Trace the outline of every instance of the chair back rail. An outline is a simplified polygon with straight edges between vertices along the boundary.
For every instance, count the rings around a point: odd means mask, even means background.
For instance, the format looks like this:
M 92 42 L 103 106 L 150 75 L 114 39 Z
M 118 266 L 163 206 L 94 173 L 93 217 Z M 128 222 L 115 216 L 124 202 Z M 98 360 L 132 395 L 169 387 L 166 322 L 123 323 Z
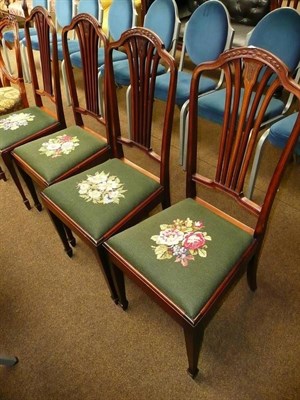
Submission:
M 55 105 L 55 109 L 58 120 L 65 122 L 61 93 L 60 82 L 60 78 L 57 48 L 57 35 L 54 23 L 46 10 L 42 6 L 37 6 L 32 11 L 29 17 L 25 22 L 25 34 L 27 46 L 27 51 L 33 90 L 36 105 L 39 107 L 43 107 L 43 99 L 47 98 Z M 39 80 L 36 68 L 36 63 L 31 42 L 31 38 L 29 29 L 32 24 L 35 26 L 37 34 L 38 42 L 43 44 L 40 48 L 38 55 L 41 68 L 42 81 Z
M 125 32 L 118 41 L 109 44 L 107 51 L 105 69 L 108 73 L 107 85 L 108 83 L 107 91 L 110 105 L 106 108 L 107 118 L 111 121 L 110 124 L 114 130 L 114 147 L 117 157 L 124 157 L 122 145 L 136 146 L 141 149 L 153 159 L 161 163 L 161 171 L 165 171 L 161 177 L 163 185 L 168 181 L 168 169 L 173 111 L 174 109 L 174 94 L 176 89 L 177 67 L 173 57 L 168 53 L 159 37 L 151 31 L 145 28 L 134 28 Z M 130 74 L 131 97 L 132 111 L 130 116 L 132 129 L 130 140 L 122 135 L 118 114 L 118 104 L 116 94 L 114 87 L 115 84 L 112 57 L 113 51 L 122 47 L 128 58 Z M 162 141 L 160 155 L 152 149 L 152 133 L 155 81 L 157 76 L 156 72 L 160 62 L 163 62 L 170 71 L 170 81 L 167 105 L 164 119 Z
M 263 235 L 266 227 L 266 222 L 286 164 L 297 142 L 300 130 L 300 118 L 298 118 L 287 145 L 282 154 L 268 187 L 265 198 L 261 206 L 251 201 L 244 196 L 244 186 L 246 174 L 248 170 L 264 115 L 275 92 L 281 86 L 286 90 L 294 95 L 299 103 L 300 97 L 300 86 L 296 84 L 290 75 L 288 69 L 279 59 L 263 49 L 255 48 L 240 48 L 224 52 L 216 62 L 208 63 L 199 66 L 194 73 L 191 88 L 191 94 L 189 124 L 187 175 L 187 197 L 196 197 L 196 184 L 200 183 L 222 191 L 234 197 L 239 203 L 257 216 L 258 220 L 255 231 L 256 236 Z M 205 178 L 197 172 L 197 137 L 194 133 L 198 128 L 198 106 L 201 110 L 201 97 L 198 104 L 196 93 L 199 81 L 205 72 L 213 70 L 217 68 L 224 69 L 224 82 L 226 90 L 226 97 L 222 130 L 220 138 L 218 160 L 214 179 Z M 269 79 L 273 74 L 277 74 L 271 85 L 268 85 Z M 266 94 L 261 101 L 262 93 Z

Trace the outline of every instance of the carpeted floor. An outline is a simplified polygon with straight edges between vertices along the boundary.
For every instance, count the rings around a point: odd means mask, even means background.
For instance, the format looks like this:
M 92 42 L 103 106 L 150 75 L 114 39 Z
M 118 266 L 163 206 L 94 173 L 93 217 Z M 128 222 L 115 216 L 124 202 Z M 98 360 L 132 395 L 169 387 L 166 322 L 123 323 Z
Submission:
M 299 308 L 300 302 L 299 256 L 300 234 L 299 177 L 300 165 L 290 164 L 272 213 L 269 230 L 261 256 L 256 293 L 250 293 L 244 277 L 237 285 L 207 328 L 199 361 L 200 373 L 194 381 L 186 374 L 187 361 L 183 334 L 179 326 L 130 281 L 127 286 L 130 304 L 126 313 L 111 301 L 97 262 L 89 249 L 79 240 L 72 260 L 66 256 L 46 212 L 28 211 L 22 203 L 11 179 L 0 183 L 1 220 L 0 233 L 0 354 L 19 356 L 20 362 L 13 368 L 0 367 L 0 400 L 7 400 L 182 400 L 291 400 L 300 398 L 300 336 L 299 332 L 300 320 Z M 178 134 L 179 112 L 176 109 L 172 147 L 172 201 L 176 202 L 184 196 L 184 173 L 178 165 Z M 273 149 L 267 148 L 257 184 L 256 196 L 260 195 L 271 162 L 278 153 Z M 212 139 L 202 160 L 208 167 L 213 160 L 213 146 L 217 128 L 205 122 L 205 127 Z M 66 107 L 68 123 L 72 120 L 71 109 Z

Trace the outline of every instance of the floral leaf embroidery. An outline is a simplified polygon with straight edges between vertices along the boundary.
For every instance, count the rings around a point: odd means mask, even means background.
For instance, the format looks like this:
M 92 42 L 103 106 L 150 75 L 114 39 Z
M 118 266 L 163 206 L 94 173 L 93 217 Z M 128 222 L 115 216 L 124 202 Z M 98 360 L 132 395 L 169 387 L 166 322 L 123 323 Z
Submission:
M 32 122 L 34 120 L 35 116 L 29 113 L 16 113 L 10 115 L 6 118 L 0 120 L 0 129 L 9 130 L 14 130 L 18 129 L 22 126 L 27 126 L 28 122 Z
M 124 184 L 120 182 L 119 178 L 115 176 L 110 176 L 110 174 L 103 171 L 102 172 L 98 172 L 94 175 L 87 175 L 87 179 L 83 180 L 82 182 L 78 183 L 77 187 L 79 190 L 79 195 L 88 202 L 92 202 L 95 204 L 105 204 L 114 203 L 119 204 L 121 198 L 125 198 L 124 194 L 127 190 L 124 189 Z
M 64 134 L 65 135 L 60 135 L 50 139 L 46 142 L 44 142 L 39 150 L 40 153 L 47 156 L 48 157 L 55 158 L 63 155 L 67 155 L 74 150 L 78 145 L 79 147 L 79 140 L 76 135 L 74 137 Z
M 195 257 L 199 256 L 203 258 L 207 257 L 207 241 L 211 241 L 213 239 L 204 231 L 202 231 L 204 224 L 199 221 L 192 221 L 189 217 L 185 220 L 175 219 L 172 224 L 163 224 L 159 226 L 161 230 L 159 235 L 154 235 L 150 238 L 155 242 L 157 246 L 150 246 L 153 248 L 158 260 L 170 259 L 174 257 L 176 263 L 180 262 L 183 267 L 187 267 L 189 262 L 195 260 Z

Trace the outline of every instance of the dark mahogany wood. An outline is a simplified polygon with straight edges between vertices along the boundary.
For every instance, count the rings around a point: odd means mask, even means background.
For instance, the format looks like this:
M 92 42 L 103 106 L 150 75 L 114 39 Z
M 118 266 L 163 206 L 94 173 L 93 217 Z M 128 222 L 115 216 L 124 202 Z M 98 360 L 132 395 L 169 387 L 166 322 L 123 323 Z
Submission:
M 198 359 L 205 328 L 233 284 L 237 282 L 246 270 L 249 287 L 253 291 L 257 288 L 256 277 L 257 265 L 273 202 L 285 168 L 292 154 L 300 133 L 300 115 L 297 120 L 287 144 L 276 166 L 263 200 L 258 204 L 246 198 L 243 192 L 246 173 L 251 164 L 251 159 L 264 115 L 270 101 L 281 85 L 286 91 L 294 94 L 299 108 L 300 96 L 300 86 L 293 80 L 284 64 L 269 52 L 256 48 L 240 48 L 230 50 L 222 54 L 217 61 L 203 64 L 195 69 L 191 83 L 186 181 L 186 196 L 193 199 L 225 219 L 230 221 L 254 236 L 253 240 L 219 286 L 194 318 L 190 318 L 163 292 L 132 265 L 123 255 L 117 252 L 107 243 L 103 243 L 109 254 L 120 302 L 127 308 L 128 302 L 126 297 L 123 272 L 133 280 L 183 327 L 189 366 L 188 371 L 193 378 L 198 374 Z M 224 71 L 224 83 L 226 90 L 226 97 L 224 119 L 221 129 L 215 174 L 209 177 L 200 174 L 200 166 L 198 152 L 198 125 L 200 120 L 198 116 L 198 100 L 201 110 L 201 98 L 198 99 L 198 86 L 202 76 L 220 69 Z M 203 200 L 204 187 L 212 190 L 215 196 L 209 196 L 211 202 L 221 193 L 223 199 L 227 199 L 225 203 L 233 202 L 231 209 L 235 215 L 230 215 L 219 208 L 221 204 L 213 204 Z M 254 225 L 246 225 L 246 221 L 237 219 L 236 212 L 239 208 L 254 219 Z M 201 142 L 211 134 L 203 128 Z M 271 75 L 276 75 L 269 87 L 267 84 Z M 263 92 L 265 96 L 259 105 Z M 254 101 L 249 100 L 254 94 Z
M 56 227 L 61 238 L 66 252 L 70 255 L 71 248 L 62 235 L 63 229 L 67 228 L 78 236 L 91 247 L 97 258 L 109 288 L 111 296 L 117 304 L 118 297 L 110 270 L 108 266 L 107 254 L 102 245 L 103 241 L 119 231 L 137 222 L 143 218 L 160 203 L 165 207 L 170 204 L 169 170 L 170 145 L 172 130 L 172 125 L 175 103 L 177 72 L 177 64 L 173 57 L 166 51 L 159 37 L 147 29 L 138 27 L 126 31 L 117 42 L 110 43 L 106 49 L 105 64 L 105 76 L 104 81 L 106 102 L 105 108 L 107 127 L 111 140 L 114 156 L 149 176 L 148 160 L 143 168 L 124 155 L 123 148 L 127 146 L 136 148 L 136 152 L 149 159 L 149 163 L 154 162 L 158 167 L 158 172 L 155 178 L 162 185 L 140 204 L 132 208 L 131 212 L 116 223 L 112 224 L 111 228 L 97 241 L 86 232 L 84 228 L 75 222 L 42 192 L 42 200 L 49 213 L 55 220 Z M 131 95 L 133 136 L 128 140 L 127 124 L 120 124 L 119 115 L 119 104 L 117 98 L 117 89 L 114 78 L 112 54 L 114 50 L 121 50 L 126 52 L 130 67 Z M 162 136 L 160 150 L 155 152 L 152 147 L 152 121 L 154 98 L 154 91 L 156 72 L 159 62 L 163 62 L 170 71 L 170 86 L 169 93 L 163 116 L 162 127 Z M 69 201 L 79 201 L 77 198 Z
M 24 160 L 18 155 L 13 152 L 13 156 L 22 174 L 24 180 L 31 194 L 35 205 L 38 210 L 43 209 L 38 198 L 32 180 L 41 190 L 52 184 L 62 180 L 94 165 L 104 161 L 111 156 L 110 136 L 106 134 L 106 121 L 104 116 L 100 112 L 98 91 L 99 87 L 98 80 L 98 49 L 101 47 L 106 48 L 108 40 L 99 23 L 94 17 L 88 14 L 82 13 L 74 17 L 70 25 L 65 27 L 62 32 L 62 39 L 67 78 L 70 93 L 75 124 L 85 130 L 86 134 L 98 137 L 107 143 L 107 145 L 73 167 L 66 167 L 65 171 L 52 182 L 48 181 L 35 170 L 31 167 L 30 163 Z M 68 45 L 68 38 L 74 35 L 78 40 L 80 45 L 81 57 L 83 65 L 79 72 L 76 69 L 76 76 L 70 60 L 70 55 Z M 78 94 L 78 79 L 84 86 L 84 96 L 80 98 Z M 45 63 L 48 59 L 49 55 L 45 59 Z M 48 64 L 44 67 L 48 70 Z
M 66 127 L 61 94 L 59 68 L 57 53 L 57 40 L 56 29 L 49 13 L 43 7 L 35 7 L 25 22 L 24 28 L 27 46 L 27 52 L 32 82 L 32 86 L 35 104 L 36 106 L 41 108 L 46 112 L 55 117 L 55 122 L 50 126 L 37 132 L 2 150 L 1 156 L 11 175 L 18 189 L 27 208 L 31 208 L 29 202 L 25 194 L 14 166 L 12 155 L 14 148 L 35 139 L 60 130 Z M 36 27 L 40 51 L 35 55 L 31 44 L 31 39 L 29 29 L 33 24 Z M 41 70 L 39 73 L 41 79 L 38 79 L 37 68 L 37 64 Z M 48 100 L 51 104 L 51 110 L 47 103 Z
M 282 7 L 293 7 L 291 8 L 297 9 L 299 4 L 299 0 L 271 0 L 271 10 Z
M 18 31 L 18 24 L 16 18 L 9 15 L 0 19 L 0 40 L 2 38 L 4 31 L 8 30 L 14 32 L 14 41 L 11 45 L 14 61 L 15 71 L 11 73 L 6 61 L 3 55 L 3 50 L 0 51 L 0 87 L 12 86 L 19 90 L 21 102 L 21 104 L 24 108 L 28 106 L 28 102 L 22 69 L 20 47 Z M 7 180 L 6 176 L 4 172 L 0 166 L 0 179 Z

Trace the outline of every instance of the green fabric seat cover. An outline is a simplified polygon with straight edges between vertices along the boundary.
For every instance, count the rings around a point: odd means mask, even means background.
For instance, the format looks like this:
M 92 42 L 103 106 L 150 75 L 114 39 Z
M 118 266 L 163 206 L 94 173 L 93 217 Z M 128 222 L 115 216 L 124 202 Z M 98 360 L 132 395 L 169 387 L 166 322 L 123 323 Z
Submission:
M 54 184 L 42 192 L 57 205 L 73 220 L 80 226 L 96 241 L 101 239 L 105 233 L 137 206 L 152 193 L 156 191 L 161 186 L 157 182 L 146 176 L 142 173 L 127 165 L 119 159 L 111 159 L 99 165 L 65 180 Z M 124 197 L 120 198 L 119 203 L 100 204 L 96 204 L 81 197 L 79 193 L 78 184 L 87 179 L 87 177 L 95 175 L 97 173 L 103 173 L 118 177 L 124 191 Z
M 30 108 L 23 109 L 14 113 L 8 114 L 0 117 L 0 150 L 3 150 L 24 139 L 48 127 L 58 121 L 47 113 L 43 111 L 38 107 L 28 107 Z
M 86 132 L 85 130 L 78 126 L 73 126 L 60 131 L 25 144 L 16 148 L 13 152 L 16 154 L 37 172 L 42 177 L 47 181 L 49 185 L 57 178 L 70 169 L 94 154 L 106 146 L 106 142 Z M 67 138 L 68 142 L 67 145 L 72 143 L 73 138 L 75 138 L 74 145 L 70 151 L 70 145 L 65 149 L 68 151 L 62 151 L 61 141 L 57 145 L 59 138 Z M 50 140 L 54 143 L 53 150 L 48 153 L 48 155 L 43 151 Z
M 251 235 L 213 213 L 192 199 L 185 199 L 177 204 L 110 238 L 107 242 L 117 252 L 185 312 L 187 316 L 193 319 L 203 307 L 231 269 L 236 261 L 253 240 Z M 168 239 L 169 249 L 174 245 L 169 258 L 164 258 L 166 247 L 158 245 L 155 240 L 162 230 L 167 228 L 166 224 L 174 224 L 177 219 L 176 225 L 180 225 L 179 220 L 186 221 L 188 217 L 193 223 L 198 222 L 198 232 L 206 232 L 209 240 L 205 240 L 206 248 L 202 247 L 207 253 L 206 257 L 202 257 L 197 254 L 190 258 L 185 266 L 180 261 L 176 262 L 177 256 L 172 254 L 172 252 L 179 254 L 189 249 L 195 249 L 201 241 L 197 242 L 197 234 L 193 235 L 186 232 L 184 237 L 178 243 L 175 236 L 180 237 L 179 233 L 173 234 L 168 233 L 158 242 L 162 244 L 164 239 Z M 157 254 L 160 254 L 162 259 L 158 259 Z

